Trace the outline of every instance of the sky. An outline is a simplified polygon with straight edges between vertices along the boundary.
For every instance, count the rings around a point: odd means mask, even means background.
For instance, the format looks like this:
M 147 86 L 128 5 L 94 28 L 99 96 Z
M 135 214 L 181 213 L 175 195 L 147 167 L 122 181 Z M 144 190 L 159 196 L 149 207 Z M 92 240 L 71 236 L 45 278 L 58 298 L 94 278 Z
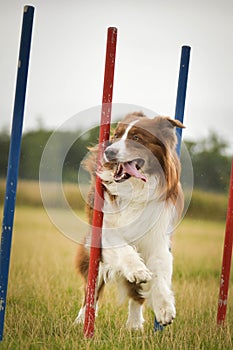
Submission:
M 87 122 L 81 112 L 101 104 L 103 83 L 107 29 L 110 25 L 118 28 L 118 37 L 113 98 L 114 103 L 130 106 L 134 105 L 151 110 L 161 115 L 174 116 L 181 49 L 182 45 L 191 45 L 191 53 L 184 122 L 186 129 L 182 132 L 185 139 L 197 140 L 207 136 L 210 130 L 218 132 L 221 137 L 229 143 L 233 151 L 233 0 L 198 0 L 194 1 L 184 0 L 59 0 L 31 0 L 29 4 L 35 6 L 35 13 L 24 123 L 24 132 L 36 128 L 42 123 L 45 127 L 55 129 L 77 114 L 77 124 L 87 129 Z M 10 130 L 13 108 L 16 74 L 23 8 L 27 3 L 21 0 L 0 0 L 0 129 Z

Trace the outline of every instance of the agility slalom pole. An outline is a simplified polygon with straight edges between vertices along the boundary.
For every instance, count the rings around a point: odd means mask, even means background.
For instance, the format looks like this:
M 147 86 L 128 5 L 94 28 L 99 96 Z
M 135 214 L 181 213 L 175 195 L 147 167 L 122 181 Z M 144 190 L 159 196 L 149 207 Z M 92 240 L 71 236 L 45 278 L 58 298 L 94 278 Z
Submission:
M 183 123 L 186 97 L 187 86 L 188 76 L 189 67 L 190 55 L 191 48 L 188 46 L 182 46 L 180 64 L 179 77 L 178 82 L 177 95 L 175 113 L 175 119 L 176 119 Z M 178 128 L 176 129 L 177 133 L 177 140 L 178 138 L 177 148 L 176 148 L 178 156 L 180 156 L 181 147 L 182 135 L 182 128 Z
M 101 253 L 101 240 L 102 232 L 103 214 L 102 210 L 104 201 L 103 188 L 101 180 L 97 174 L 96 178 L 94 207 L 92 227 L 92 236 L 90 252 L 89 271 L 88 275 L 87 292 L 84 328 L 84 337 L 91 338 L 94 334 L 95 311 L 96 301 L 96 294 L 99 265 Z M 106 143 L 109 141 L 111 116 L 114 75 L 117 35 L 117 29 L 113 27 L 108 28 L 106 53 L 105 68 L 103 92 L 100 129 L 99 136 L 98 156 L 97 173 L 101 168 L 101 162 L 104 151 L 106 147 Z
M 14 106 L 12 126 L 8 163 L 6 185 L 6 189 L 4 205 L 0 254 L 0 341 L 3 337 L 4 323 L 6 304 L 10 258 L 12 237 L 14 218 L 16 196 L 19 164 L 20 160 L 20 153 L 25 101 L 27 81 L 30 52 L 32 31 L 34 14 L 34 7 L 25 5 L 24 10 L 20 46 L 17 77 Z
M 178 82 L 177 95 L 176 102 L 175 115 L 175 119 L 176 119 L 183 123 L 186 95 L 188 76 L 190 53 L 191 48 L 188 46 L 182 46 L 180 64 L 179 77 Z M 177 139 L 178 141 L 176 149 L 178 155 L 180 158 L 180 154 L 182 135 L 182 128 L 177 128 Z M 154 330 L 157 331 L 162 331 L 163 327 L 155 318 L 154 321 Z
M 232 254 L 233 240 L 233 157 L 232 159 L 231 169 L 230 182 L 229 191 L 228 208 L 227 213 L 226 224 L 224 244 L 223 250 L 222 267 L 220 281 L 220 286 L 218 303 L 217 322 L 218 325 L 224 325 L 225 320 L 226 316 L 227 304 L 229 284 L 231 267 Z

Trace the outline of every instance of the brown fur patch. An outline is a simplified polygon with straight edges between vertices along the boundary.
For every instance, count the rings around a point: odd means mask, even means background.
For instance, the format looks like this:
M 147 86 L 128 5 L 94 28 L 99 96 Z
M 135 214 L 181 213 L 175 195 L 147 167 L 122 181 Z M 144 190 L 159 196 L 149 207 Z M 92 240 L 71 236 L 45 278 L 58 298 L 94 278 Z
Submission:
M 84 281 L 84 293 L 83 308 L 86 304 L 86 288 L 88 276 L 89 266 L 89 260 L 90 258 L 88 250 L 86 249 L 84 245 L 79 245 L 77 251 L 75 259 L 75 266 L 78 272 L 82 277 Z M 100 299 L 103 293 L 105 284 L 104 280 L 102 279 L 99 283 L 97 293 L 97 301 Z
M 125 284 L 127 288 L 128 296 L 128 297 L 133 299 L 135 301 L 142 305 L 143 304 L 145 300 L 141 295 L 142 288 L 140 284 L 132 283 L 126 280 L 125 279 Z
M 77 270 L 84 279 L 86 281 L 88 276 L 89 262 L 89 253 L 85 247 L 83 246 L 85 245 L 79 245 L 77 251 L 75 259 L 75 266 Z

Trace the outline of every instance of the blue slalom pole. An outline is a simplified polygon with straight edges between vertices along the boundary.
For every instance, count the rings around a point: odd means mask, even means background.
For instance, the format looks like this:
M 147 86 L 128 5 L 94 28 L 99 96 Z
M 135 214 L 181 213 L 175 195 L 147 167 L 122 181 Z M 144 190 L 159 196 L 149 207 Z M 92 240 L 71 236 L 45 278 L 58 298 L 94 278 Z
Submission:
M 186 95 L 188 76 L 190 53 L 191 48 L 188 46 L 182 46 L 180 64 L 179 76 L 177 92 L 176 106 L 175 113 L 175 119 L 176 119 L 183 123 Z M 180 157 L 181 144 L 182 136 L 182 128 L 178 128 L 176 129 L 177 135 L 177 139 L 178 141 L 176 149 L 178 156 Z M 154 330 L 157 331 L 162 331 L 164 326 L 160 324 L 155 317 L 154 322 Z
M 12 125 L 10 145 L 7 174 L 4 207 L 0 253 L 0 341 L 2 341 L 3 335 L 7 293 L 9 269 L 13 226 L 17 186 L 21 143 L 25 101 L 27 81 L 32 31 L 34 12 L 34 8 L 31 6 L 25 6 L 24 10 L 20 46 L 17 77 Z
M 179 78 L 178 82 L 177 95 L 175 113 L 175 119 L 176 119 L 183 123 L 185 105 L 186 95 L 188 76 L 190 53 L 191 48 L 188 46 L 182 46 L 180 64 Z M 180 152 L 182 136 L 182 128 L 177 128 L 177 140 L 178 138 L 177 148 L 176 148 L 178 156 L 180 156 Z

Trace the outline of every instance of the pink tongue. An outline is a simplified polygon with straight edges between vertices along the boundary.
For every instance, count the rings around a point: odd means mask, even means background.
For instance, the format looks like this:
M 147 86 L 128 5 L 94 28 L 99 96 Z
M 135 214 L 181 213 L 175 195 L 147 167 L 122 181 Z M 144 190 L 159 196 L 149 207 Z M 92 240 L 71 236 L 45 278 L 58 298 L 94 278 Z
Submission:
M 147 181 L 147 178 L 137 170 L 136 165 L 136 163 L 135 162 L 131 162 L 129 163 L 125 163 L 123 164 L 124 170 L 125 172 L 134 177 L 139 178 L 145 182 Z

